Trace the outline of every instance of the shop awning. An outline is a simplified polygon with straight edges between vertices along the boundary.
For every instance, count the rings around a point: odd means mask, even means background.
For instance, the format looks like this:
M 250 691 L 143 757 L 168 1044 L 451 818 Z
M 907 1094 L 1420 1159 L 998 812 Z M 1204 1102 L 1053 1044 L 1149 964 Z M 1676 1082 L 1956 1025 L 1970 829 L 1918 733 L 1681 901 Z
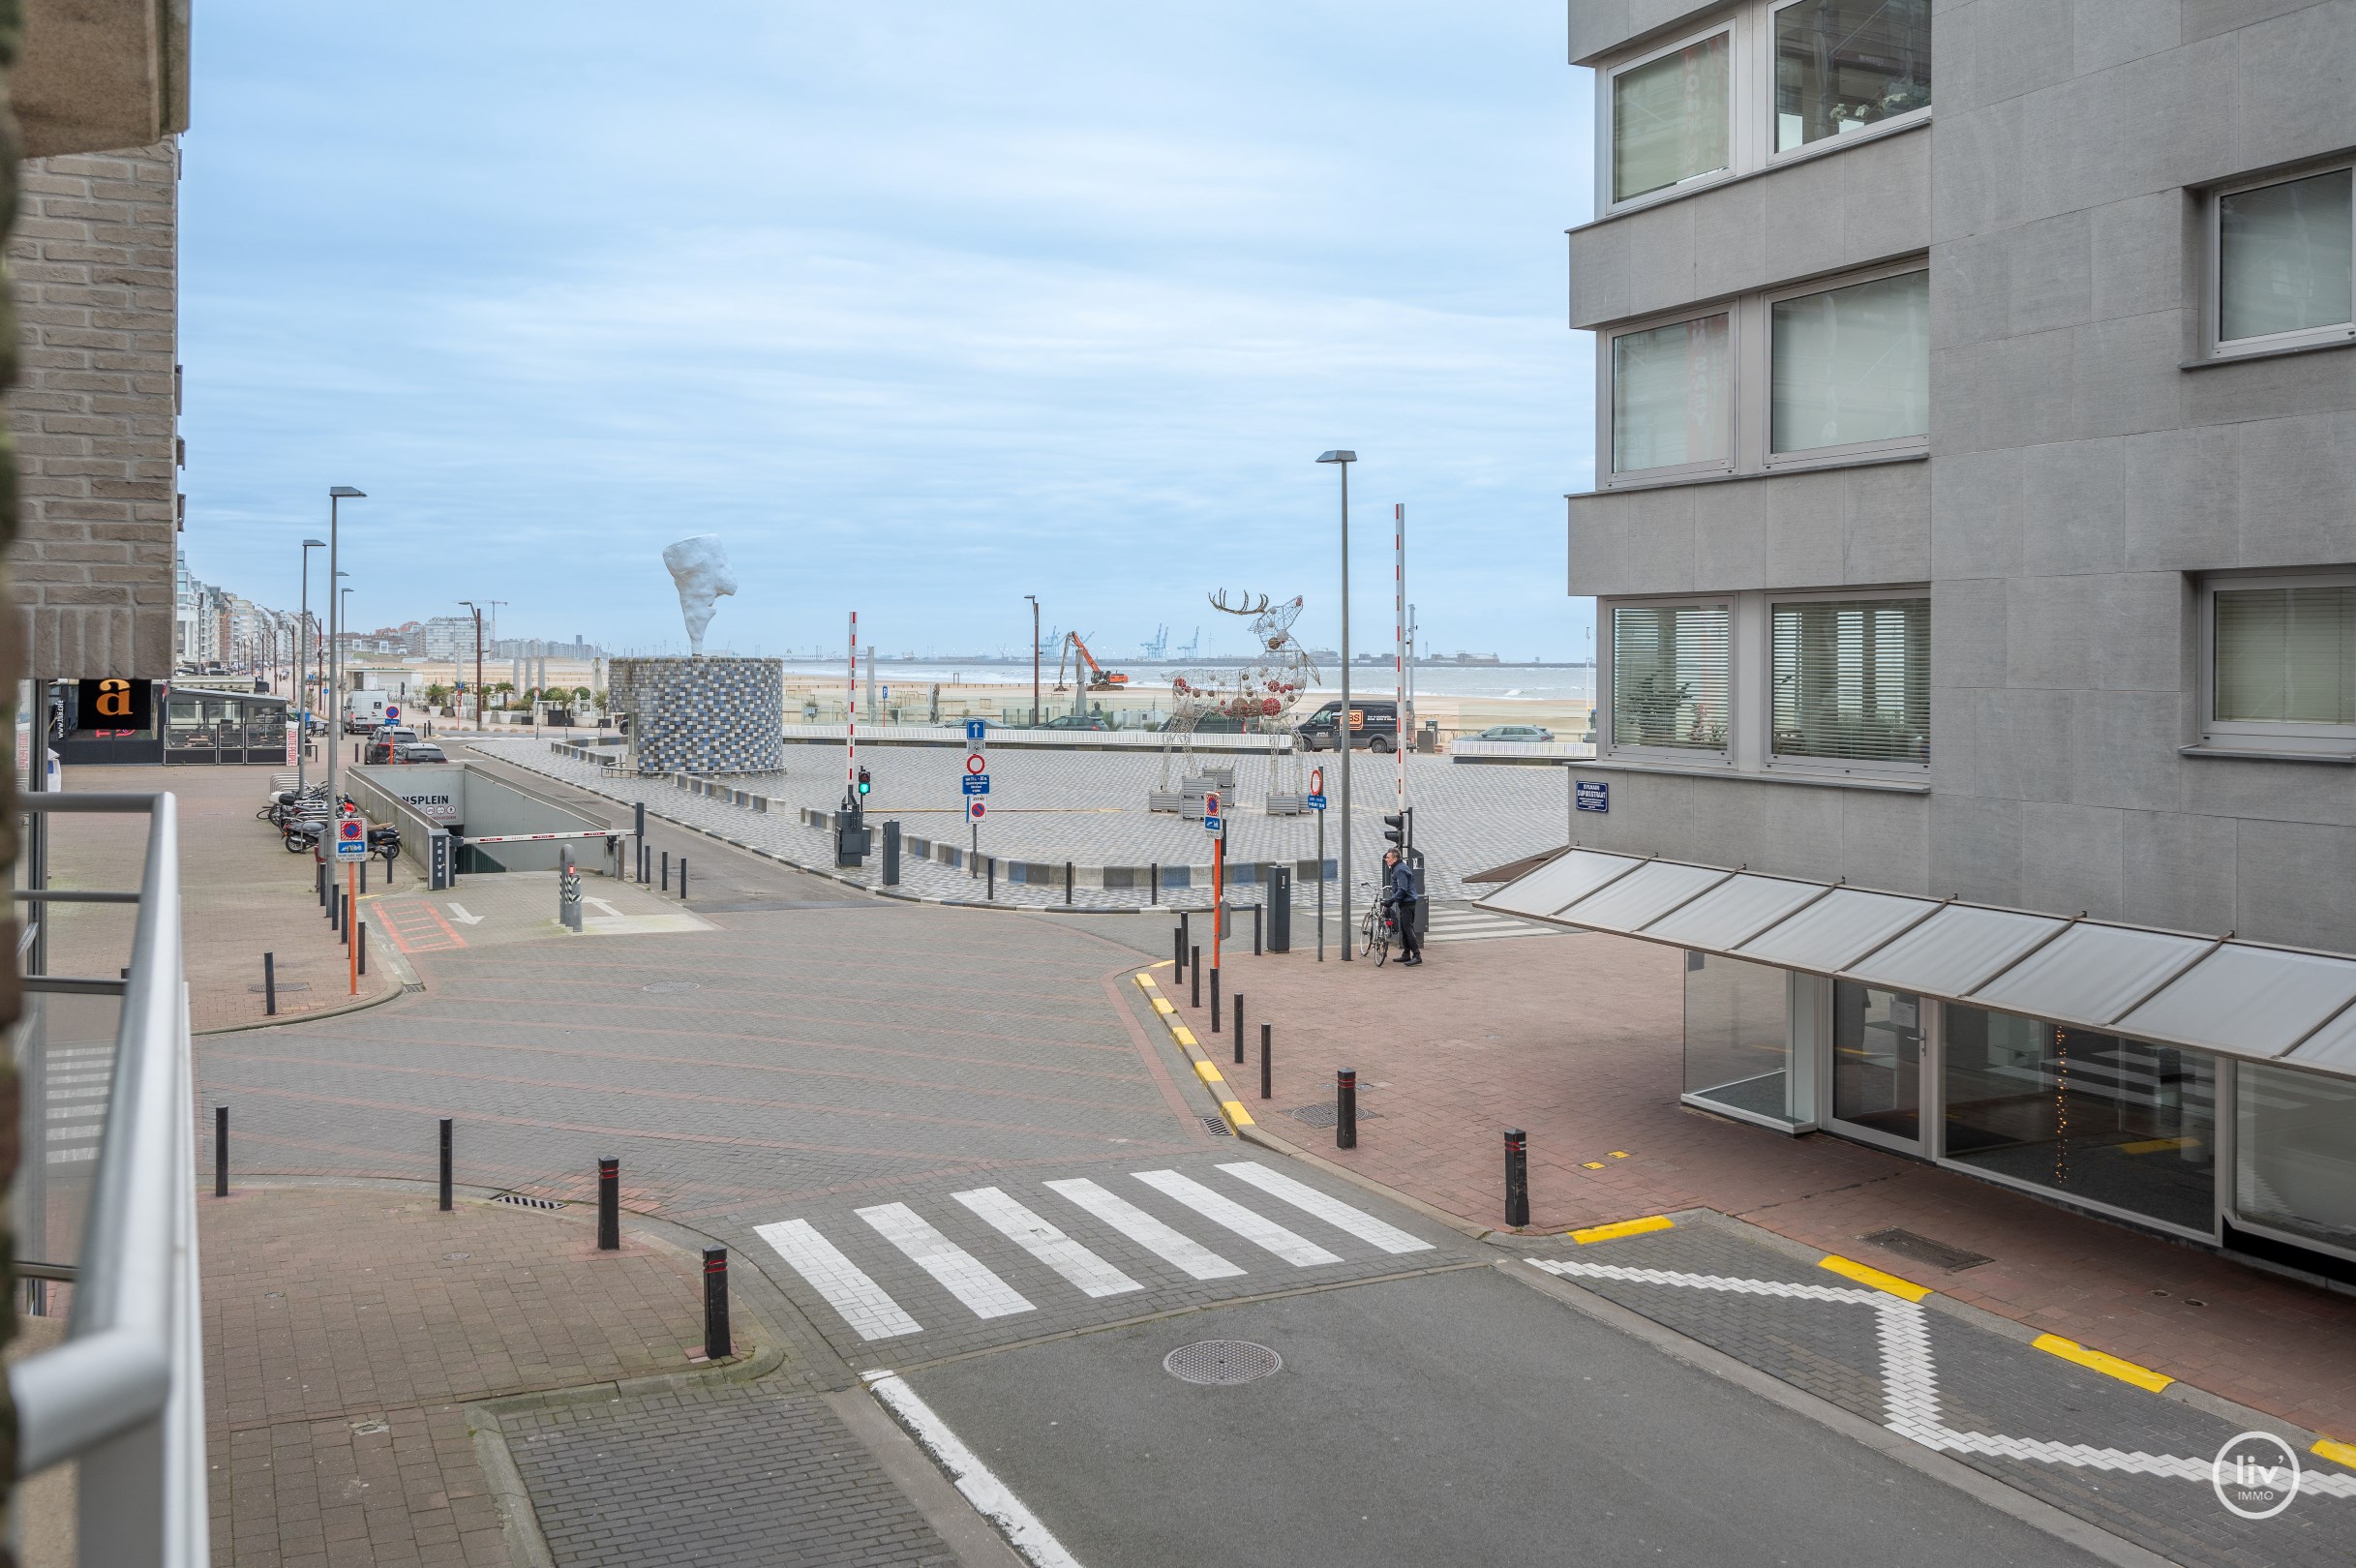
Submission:
M 1572 849 L 1477 901 L 1480 905 L 1563 927 L 1599 931 L 2251 1060 L 2276 1061 L 2356 1078 L 2356 958 L 2106 922 L 1902 895 L 1672 860 Z

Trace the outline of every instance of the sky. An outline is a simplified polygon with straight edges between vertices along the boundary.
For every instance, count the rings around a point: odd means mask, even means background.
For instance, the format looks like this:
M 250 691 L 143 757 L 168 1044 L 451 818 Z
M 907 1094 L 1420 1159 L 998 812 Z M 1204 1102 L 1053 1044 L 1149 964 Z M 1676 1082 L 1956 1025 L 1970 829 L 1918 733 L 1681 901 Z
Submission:
M 1392 505 L 1407 507 L 1409 586 L 1429 649 L 1585 658 L 1590 602 L 1567 598 L 1563 495 L 1592 486 L 1592 343 L 1565 329 L 1564 229 L 1590 213 L 1588 74 L 1566 66 L 1559 4 L 1203 0 L 1188 7 L 712 0 L 660 9 L 589 0 L 423 0 L 394 8 L 210 0 L 198 10 L 181 197 L 188 559 L 198 578 L 291 610 L 304 537 L 324 537 L 328 486 L 358 486 L 341 532 L 352 624 L 365 630 L 499 599 L 498 631 L 657 652 L 684 641 L 661 548 L 692 533 L 720 535 L 741 588 L 713 619 L 709 646 L 744 653 L 841 648 L 847 610 L 886 654 L 1020 651 L 1038 593 L 1044 627 L 1077 629 L 1113 663 L 1163 626 L 1214 652 L 1245 647 L 1244 622 L 1209 607 L 1208 593 L 1304 595 L 1303 640 L 1331 647 L 1339 631 L 1339 484 L 1321 450 L 1351 447 L 1352 647 L 1390 640 Z

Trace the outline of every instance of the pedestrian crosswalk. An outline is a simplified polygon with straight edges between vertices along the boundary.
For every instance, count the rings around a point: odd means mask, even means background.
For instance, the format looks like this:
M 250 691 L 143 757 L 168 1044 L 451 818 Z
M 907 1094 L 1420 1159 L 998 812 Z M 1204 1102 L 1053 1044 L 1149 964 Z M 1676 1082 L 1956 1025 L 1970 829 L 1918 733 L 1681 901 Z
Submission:
M 907 1201 L 854 1209 L 859 1225 L 839 1226 L 840 1247 L 805 1219 L 757 1225 L 754 1232 L 865 1342 L 891 1340 L 924 1332 L 927 1326 L 851 1254 L 861 1251 L 879 1272 L 903 1260 L 932 1282 L 963 1313 L 937 1314 L 932 1327 L 1018 1316 L 1058 1303 L 1033 1300 L 998 1272 L 1027 1258 L 1086 1299 L 1100 1299 L 1144 1291 L 1147 1287 L 1245 1277 L 1249 1270 L 1179 1227 L 1180 1222 L 1205 1225 L 1274 1260 L 1299 1270 L 1342 1264 L 1343 1253 L 1259 1211 L 1218 1186 L 1171 1168 L 1128 1172 L 1136 1189 L 1087 1178 L 1048 1180 L 1029 1202 L 994 1186 L 954 1192 L 949 1198 L 1014 1251 L 1001 1259 L 966 1224 L 958 1224 L 976 1251 L 958 1243 Z M 1215 1167 L 1233 1184 L 1389 1255 L 1434 1250 L 1426 1241 L 1296 1179 L 1253 1161 L 1231 1161 Z M 1146 1271 L 1135 1251 L 1155 1259 L 1171 1277 L 1141 1281 L 1129 1270 Z M 1131 1251 L 1123 1266 L 1104 1255 L 1116 1236 Z M 1132 1200 L 1129 1194 L 1170 1205 L 1169 1220 Z M 947 1303 L 911 1297 L 911 1304 L 928 1312 Z M 920 1289 L 924 1282 L 900 1270 Z
M 96 1161 L 111 1089 L 114 1049 L 111 1045 L 50 1047 L 40 1055 L 45 1070 L 41 1081 L 43 1161 L 48 1165 L 71 1165 Z
M 1429 915 L 1426 939 L 1427 944 L 1510 938 L 1540 937 L 1562 934 L 1557 928 L 1523 920 L 1507 915 L 1469 904 L 1435 904 Z

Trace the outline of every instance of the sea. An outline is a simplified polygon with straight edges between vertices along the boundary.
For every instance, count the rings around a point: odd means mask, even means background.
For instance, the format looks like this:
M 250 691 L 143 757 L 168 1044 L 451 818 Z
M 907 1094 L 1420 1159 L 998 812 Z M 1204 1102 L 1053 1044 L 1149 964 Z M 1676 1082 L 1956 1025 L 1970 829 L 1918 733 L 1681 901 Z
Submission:
M 1593 699 L 1593 672 L 1591 666 L 1547 665 L 1444 665 L 1417 666 L 1411 675 L 1414 691 L 1428 695 L 1538 703 L 1586 702 Z M 879 657 L 874 666 L 878 685 L 901 683 L 1028 686 L 1032 679 L 1030 666 L 1008 664 L 959 666 L 951 661 L 900 661 Z M 1164 686 L 1172 674 L 1193 668 L 1230 669 L 1234 666 L 1154 665 L 1114 661 L 1113 668 L 1128 672 L 1138 686 Z M 1390 665 L 1353 665 L 1350 683 L 1354 692 L 1373 694 L 1393 688 L 1396 677 Z M 846 674 L 844 661 L 786 661 L 787 674 L 838 681 Z M 1338 674 L 1329 670 L 1314 691 L 1339 692 Z M 1046 666 L 1045 679 L 1054 679 L 1052 663 Z

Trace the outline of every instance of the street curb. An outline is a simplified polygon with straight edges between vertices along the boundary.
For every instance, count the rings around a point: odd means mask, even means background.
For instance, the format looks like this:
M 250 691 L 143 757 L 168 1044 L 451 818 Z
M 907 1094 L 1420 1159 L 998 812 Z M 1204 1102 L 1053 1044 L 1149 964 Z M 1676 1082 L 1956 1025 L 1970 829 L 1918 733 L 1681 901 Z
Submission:
M 1177 1021 L 1177 1007 L 1163 998 L 1148 970 L 1138 969 L 1132 978 L 1192 1065 L 1198 1079 L 1210 1093 L 1230 1131 L 1239 1136 L 1255 1122 L 1188 1027 Z
M 373 944 L 384 956 L 378 957 L 378 962 L 391 961 L 393 976 L 402 983 L 379 996 L 306 1012 L 191 1031 L 191 1039 L 205 1038 L 288 1026 L 353 1014 L 426 989 L 378 922 L 373 920 L 373 910 L 363 906 L 359 920 L 365 924 L 378 924 L 378 940 Z

